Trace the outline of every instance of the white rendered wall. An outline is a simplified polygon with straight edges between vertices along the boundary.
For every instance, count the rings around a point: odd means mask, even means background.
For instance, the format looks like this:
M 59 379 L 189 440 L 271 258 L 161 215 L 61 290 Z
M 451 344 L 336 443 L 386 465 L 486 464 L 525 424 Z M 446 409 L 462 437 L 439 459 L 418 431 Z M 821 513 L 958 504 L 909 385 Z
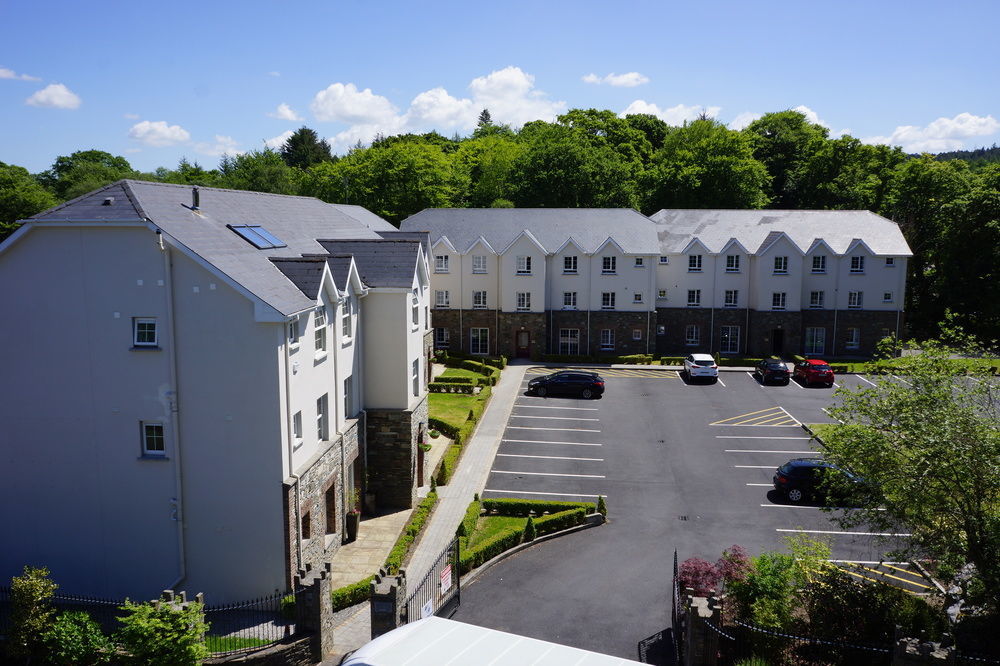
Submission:
M 516 297 L 517 292 L 527 292 L 531 294 L 530 312 L 543 312 L 546 308 L 546 255 L 529 237 L 521 236 L 499 257 L 501 289 L 500 310 L 507 312 L 517 312 Z M 518 256 L 531 256 L 531 275 L 517 275 L 516 270 Z

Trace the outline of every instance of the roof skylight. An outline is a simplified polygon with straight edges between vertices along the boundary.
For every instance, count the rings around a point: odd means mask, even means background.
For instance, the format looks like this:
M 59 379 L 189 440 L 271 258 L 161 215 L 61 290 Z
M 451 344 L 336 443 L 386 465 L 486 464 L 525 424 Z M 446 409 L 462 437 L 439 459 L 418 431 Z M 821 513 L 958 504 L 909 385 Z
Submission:
M 253 245 L 259 249 L 268 249 L 285 247 L 288 245 L 282 241 L 261 226 L 257 225 L 226 225 L 231 229 Z

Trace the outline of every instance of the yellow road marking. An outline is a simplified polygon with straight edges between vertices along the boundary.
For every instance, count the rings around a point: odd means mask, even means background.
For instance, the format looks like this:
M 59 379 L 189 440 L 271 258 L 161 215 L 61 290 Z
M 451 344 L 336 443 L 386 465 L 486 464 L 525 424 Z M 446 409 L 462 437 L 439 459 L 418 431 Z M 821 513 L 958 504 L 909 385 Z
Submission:
M 907 584 L 928 589 L 933 589 L 932 587 L 924 584 L 902 578 L 880 570 L 861 565 L 854 565 L 864 569 L 870 571 L 879 575 L 879 576 L 891 578 L 895 579 Z
M 894 569 L 920 579 L 921 580 L 926 580 L 923 575 L 918 572 L 914 572 L 909 569 L 902 568 L 891 564 L 884 563 L 880 566 L 883 566 Z
M 845 573 L 871 582 L 883 584 L 889 584 L 887 582 L 866 576 L 852 571 L 848 569 L 844 569 Z M 918 597 L 918 593 L 911 590 L 904 588 L 900 587 L 898 588 L 913 595 Z

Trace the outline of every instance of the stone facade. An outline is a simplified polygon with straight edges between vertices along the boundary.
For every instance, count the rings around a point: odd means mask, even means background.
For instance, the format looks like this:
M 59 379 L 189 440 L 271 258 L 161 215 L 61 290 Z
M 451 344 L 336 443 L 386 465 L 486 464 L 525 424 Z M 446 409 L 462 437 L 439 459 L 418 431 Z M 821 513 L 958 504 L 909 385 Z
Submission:
M 773 355 L 786 357 L 804 352 L 804 330 L 802 326 L 802 313 L 798 311 L 759 311 L 751 310 L 747 346 L 747 355 L 754 357 L 763 357 Z
M 656 343 L 655 347 L 657 356 L 682 356 L 694 352 L 701 352 L 706 350 L 709 343 L 712 325 L 712 310 L 705 308 L 658 308 L 656 314 L 656 328 L 654 332 Z M 689 325 L 698 326 L 698 344 L 688 345 L 686 339 L 686 330 Z
M 548 337 L 547 318 L 545 313 L 539 312 L 500 312 L 496 315 L 498 322 L 497 349 L 499 354 L 512 358 L 517 357 L 516 338 L 519 331 L 527 331 L 530 337 L 529 348 L 527 356 L 534 359 L 546 353 L 545 345 Z
M 855 355 L 868 357 L 874 354 L 878 342 L 884 337 L 897 334 L 897 326 L 899 336 L 903 336 L 905 332 L 904 326 L 905 322 L 904 314 L 900 311 L 897 321 L 897 311 L 845 310 L 839 310 L 837 318 L 837 328 L 834 342 L 835 346 L 829 355 L 834 356 L 851 356 Z M 852 349 L 847 346 L 850 328 L 858 328 L 860 334 L 857 349 Z M 828 342 L 832 339 L 828 336 Z
M 378 509 L 410 509 L 416 504 L 417 445 L 426 429 L 428 414 L 427 396 L 413 410 L 367 409 L 366 438 L 368 470 L 368 484 L 366 492 L 375 493 Z
M 624 355 L 652 353 L 655 348 L 655 341 L 648 340 L 651 336 L 655 337 L 655 314 L 651 312 L 603 311 L 591 311 L 590 316 L 590 355 Z M 601 330 L 610 329 L 613 334 L 614 349 L 601 349 Z M 557 345 L 553 348 L 553 353 L 558 352 L 558 329 L 555 333 Z

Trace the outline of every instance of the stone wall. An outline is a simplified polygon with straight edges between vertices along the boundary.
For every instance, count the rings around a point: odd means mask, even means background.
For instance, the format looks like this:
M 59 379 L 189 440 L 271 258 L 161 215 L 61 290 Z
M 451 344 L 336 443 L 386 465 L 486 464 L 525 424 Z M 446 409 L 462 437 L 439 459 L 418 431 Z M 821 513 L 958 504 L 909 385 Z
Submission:
M 895 334 L 897 327 L 897 313 L 893 311 L 847 310 L 840 310 L 837 314 L 837 325 L 836 340 L 832 338 L 832 328 L 828 330 L 827 336 L 828 348 L 832 339 L 835 344 L 830 353 L 831 356 L 851 356 L 855 355 L 868 357 L 874 354 L 878 342 L 885 336 Z M 847 349 L 848 329 L 853 327 L 860 328 L 860 343 L 858 349 Z M 899 313 L 899 328 L 900 336 L 904 333 L 904 318 L 903 313 Z
M 801 354 L 804 348 L 804 330 L 802 326 L 802 313 L 798 311 L 757 311 L 751 310 L 748 341 L 748 355 L 752 357 L 763 357 L 776 354 L 788 357 L 795 354 Z M 775 349 L 775 331 L 781 331 L 780 349 Z
M 542 354 L 547 353 L 545 346 L 548 338 L 547 313 L 523 312 L 500 312 L 498 318 L 497 353 L 513 358 L 517 356 L 515 333 L 523 329 L 530 333 L 530 354 L 532 358 L 537 358 Z
M 656 340 L 656 356 L 683 356 L 695 352 L 707 352 L 710 340 L 710 330 L 712 322 L 712 313 L 710 308 L 658 308 L 656 312 L 656 326 L 654 333 Z M 700 340 L 697 345 L 688 346 L 686 342 L 686 328 L 689 324 L 699 326 Z M 663 327 L 663 334 L 659 333 L 659 327 Z
M 590 318 L 592 355 L 626 355 L 647 353 L 647 340 L 650 335 L 655 336 L 655 313 L 642 312 L 607 311 L 593 311 Z M 600 333 L 601 329 L 611 329 L 614 333 L 614 340 L 615 346 L 613 351 L 600 350 Z M 648 349 L 651 354 L 655 348 L 655 341 L 648 344 Z M 634 331 L 639 331 L 640 339 L 636 340 Z
M 412 410 L 368 409 L 366 437 L 368 465 L 368 492 L 375 493 L 378 509 L 409 509 L 416 504 L 416 455 L 418 439 L 426 428 L 428 409 L 426 395 Z

